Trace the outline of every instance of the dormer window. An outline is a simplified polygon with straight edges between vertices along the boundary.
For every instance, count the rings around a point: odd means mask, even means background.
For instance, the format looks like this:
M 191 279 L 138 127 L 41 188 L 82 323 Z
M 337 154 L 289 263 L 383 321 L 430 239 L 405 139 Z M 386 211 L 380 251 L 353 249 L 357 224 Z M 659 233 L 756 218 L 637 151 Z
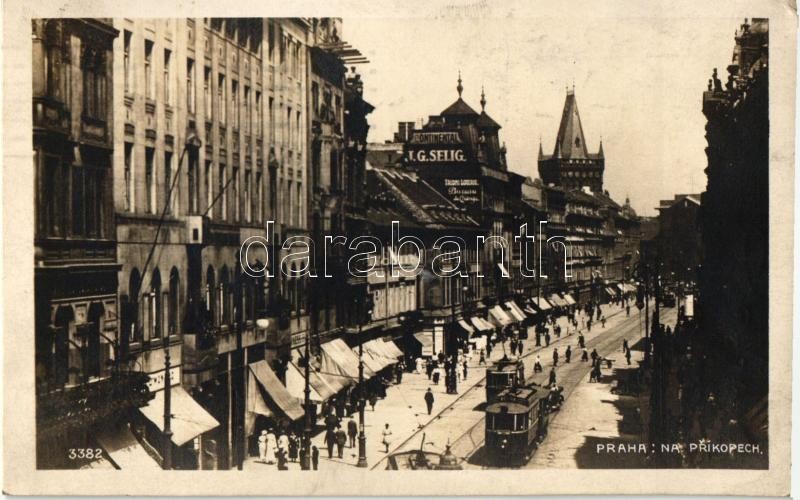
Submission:
M 576 137 L 575 141 L 575 145 L 576 147 L 580 147 L 581 145 L 580 137 Z

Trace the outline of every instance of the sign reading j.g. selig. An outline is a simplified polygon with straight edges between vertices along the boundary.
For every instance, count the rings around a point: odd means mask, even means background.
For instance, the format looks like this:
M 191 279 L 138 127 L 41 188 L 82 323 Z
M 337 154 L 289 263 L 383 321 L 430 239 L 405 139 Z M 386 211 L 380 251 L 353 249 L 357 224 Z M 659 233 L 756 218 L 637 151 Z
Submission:
M 407 145 L 405 153 L 408 161 L 414 163 L 455 163 L 467 161 L 463 146 L 463 142 L 458 132 L 452 131 L 450 132 L 415 132 Z

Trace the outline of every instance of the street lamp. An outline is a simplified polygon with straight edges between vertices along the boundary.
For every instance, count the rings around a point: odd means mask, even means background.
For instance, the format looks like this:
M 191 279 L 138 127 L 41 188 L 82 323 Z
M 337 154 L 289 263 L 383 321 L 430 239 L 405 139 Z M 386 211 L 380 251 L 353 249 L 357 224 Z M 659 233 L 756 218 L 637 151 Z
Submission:
M 373 301 L 371 295 L 368 294 L 364 302 L 361 302 L 360 307 L 366 309 L 358 318 L 359 356 L 359 432 L 358 440 L 359 444 L 359 455 L 357 465 L 360 468 L 366 468 L 368 465 L 366 457 L 365 414 L 364 416 L 365 406 L 364 370 L 363 355 L 363 340 L 362 335 L 363 323 L 370 320 L 372 313 Z

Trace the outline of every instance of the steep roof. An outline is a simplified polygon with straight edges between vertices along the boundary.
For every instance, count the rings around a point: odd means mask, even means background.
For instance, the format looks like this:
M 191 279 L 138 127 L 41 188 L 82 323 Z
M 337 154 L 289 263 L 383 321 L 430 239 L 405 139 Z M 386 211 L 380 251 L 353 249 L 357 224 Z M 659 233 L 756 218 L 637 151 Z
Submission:
M 477 126 L 481 128 L 492 128 L 499 129 L 502 127 L 494 120 L 484 111 L 482 111 L 476 123 Z
M 572 158 L 585 159 L 589 158 L 574 91 L 568 90 L 557 136 L 553 156 L 568 159 Z
M 459 96 L 457 100 L 440 113 L 440 115 L 445 117 L 452 116 L 478 116 L 478 113 L 472 108 Z

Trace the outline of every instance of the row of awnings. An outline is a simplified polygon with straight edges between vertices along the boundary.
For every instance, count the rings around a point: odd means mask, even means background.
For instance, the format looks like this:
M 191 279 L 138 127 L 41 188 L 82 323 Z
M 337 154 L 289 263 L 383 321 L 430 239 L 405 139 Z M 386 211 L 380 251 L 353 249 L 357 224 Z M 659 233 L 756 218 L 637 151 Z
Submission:
M 250 369 L 247 400 L 247 408 L 249 412 L 269 417 L 285 417 L 293 421 L 299 420 L 304 414 L 302 403 L 305 399 L 305 367 L 291 361 L 287 366 L 285 387 L 265 359 L 248 365 Z M 319 356 L 310 360 L 309 371 L 310 400 L 314 403 L 321 404 L 359 380 L 359 361 L 358 348 L 351 348 L 341 339 L 336 339 L 321 345 Z M 376 339 L 363 343 L 363 373 L 365 381 L 372 378 L 385 368 L 397 364 L 404 353 L 391 341 Z

